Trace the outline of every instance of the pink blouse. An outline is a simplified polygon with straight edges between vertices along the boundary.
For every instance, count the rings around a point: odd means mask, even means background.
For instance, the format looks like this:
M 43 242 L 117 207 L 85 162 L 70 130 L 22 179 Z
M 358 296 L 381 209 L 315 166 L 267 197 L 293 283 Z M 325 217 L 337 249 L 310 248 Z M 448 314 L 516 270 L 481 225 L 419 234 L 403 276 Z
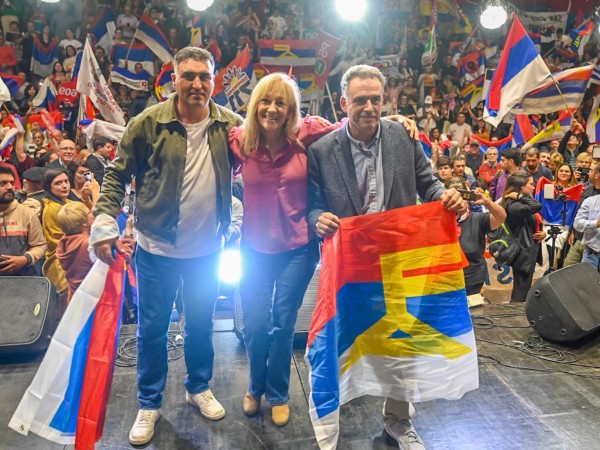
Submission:
M 306 245 L 311 237 L 306 219 L 307 211 L 307 162 L 306 147 L 324 135 L 339 128 L 341 123 L 324 126 L 312 117 L 306 117 L 302 120 L 297 136 L 305 148 L 289 140 L 285 148 L 272 157 L 264 146 L 259 145 L 257 151 L 249 156 L 242 155 L 240 149 L 243 133 L 243 127 L 234 127 L 229 134 L 229 145 L 236 158 L 233 171 L 242 175 L 244 183 L 243 205 L 244 209 L 242 236 L 244 243 L 256 251 L 269 254 L 290 251 Z

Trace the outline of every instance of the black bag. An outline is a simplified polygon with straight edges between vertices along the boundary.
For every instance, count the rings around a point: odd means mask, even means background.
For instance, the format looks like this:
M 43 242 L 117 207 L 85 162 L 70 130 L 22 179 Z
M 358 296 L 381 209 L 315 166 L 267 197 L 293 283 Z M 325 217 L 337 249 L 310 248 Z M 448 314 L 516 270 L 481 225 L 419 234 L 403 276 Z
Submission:
M 507 226 L 503 223 L 500 227 L 492 231 L 487 234 L 488 243 L 488 251 L 494 258 L 497 264 L 502 265 L 510 265 L 518 257 L 521 248 L 515 237 L 510 232 Z

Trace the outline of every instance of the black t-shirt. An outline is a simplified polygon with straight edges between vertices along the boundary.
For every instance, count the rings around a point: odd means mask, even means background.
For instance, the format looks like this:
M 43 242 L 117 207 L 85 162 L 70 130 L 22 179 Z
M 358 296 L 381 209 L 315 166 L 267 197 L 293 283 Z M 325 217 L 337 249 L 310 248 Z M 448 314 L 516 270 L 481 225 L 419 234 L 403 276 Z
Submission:
M 469 288 L 482 285 L 485 281 L 487 274 L 487 265 L 483 254 L 485 250 L 485 235 L 490 231 L 490 219 L 491 213 L 485 213 L 469 214 L 465 220 L 459 223 L 461 231 L 459 242 L 462 249 L 469 263 L 469 265 L 463 269 L 465 278 L 465 282 L 467 293 L 471 294 Z

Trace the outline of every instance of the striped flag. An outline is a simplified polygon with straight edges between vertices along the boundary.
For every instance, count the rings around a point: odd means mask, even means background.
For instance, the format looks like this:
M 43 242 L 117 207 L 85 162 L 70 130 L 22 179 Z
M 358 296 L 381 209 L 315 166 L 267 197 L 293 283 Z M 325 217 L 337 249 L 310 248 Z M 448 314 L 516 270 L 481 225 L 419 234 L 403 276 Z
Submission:
M 569 47 L 572 51 L 578 53 L 579 57 L 583 56 L 583 52 L 585 46 L 589 40 L 595 28 L 595 22 L 590 18 L 585 21 L 578 27 L 569 31 L 568 36 L 571 41 Z
M 40 41 L 38 37 L 34 34 L 33 43 L 31 64 L 30 68 L 33 73 L 42 77 L 50 76 L 52 73 L 54 63 L 58 61 L 59 57 L 59 50 L 58 41 L 55 37 L 46 48 Z
M 117 255 L 115 262 L 110 268 L 100 261 L 96 262 L 72 298 L 51 342 L 44 358 L 31 384 L 26 391 L 9 423 L 9 427 L 25 436 L 32 432 L 46 439 L 64 445 L 75 445 L 76 450 L 93 449 L 96 441 L 101 437 L 105 411 L 111 384 L 122 305 L 122 298 L 125 263 L 121 255 Z
M 535 199 L 542 204 L 542 209 L 541 214 L 545 223 L 556 225 L 562 225 L 563 202 L 559 200 L 549 199 L 544 199 L 544 185 L 554 185 L 554 183 L 544 177 L 538 180 L 535 191 Z M 566 195 L 566 200 L 564 205 L 565 209 L 565 225 L 569 227 L 572 225 L 576 214 L 579 200 L 584 187 L 580 182 L 578 185 L 563 189 L 562 194 Z M 559 193 L 554 187 L 554 198 Z
M 119 83 L 124 85 L 134 90 L 143 91 L 148 91 L 148 85 L 149 73 L 143 70 L 139 73 L 135 73 L 128 70 L 114 65 L 110 73 L 110 78 L 111 82 Z
M 164 64 L 156 78 L 154 86 L 154 90 L 156 98 L 160 101 L 164 101 L 174 92 L 174 88 L 171 76 L 174 72 L 173 62 L 171 62 Z
M 469 53 L 459 59 L 457 68 L 461 84 L 478 79 L 485 74 L 485 51 L 482 50 Z
M 600 142 L 600 95 L 596 95 L 594 99 L 592 108 L 587 123 L 586 128 L 586 132 L 591 143 L 592 142 Z
M 160 29 L 148 15 L 144 12 L 141 17 L 136 32 L 135 37 L 147 45 L 158 58 L 164 63 L 169 62 L 173 60 L 173 55 L 168 40 Z
M 114 45 L 111 50 L 110 57 L 111 63 L 119 67 L 125 68 L 131 72 L 135 72 L 135 65 L 138 63 L 142 64 L 144 70 L 148 72 L 151 76 L 155 74 L 154 65 L 154 57 L 152 52 L 145 44 L 137 43 L 132 45 L 122 44 Z
M 116 18 L 111 9 L 107 5 L 104 9 L 101 14 L 97 16 L 91 27 L 91 33 L 94 37 L 96 44 L 103 48 L 108 54 L 113 43 L 113 38 L 116 27 L 114 22 Z
M 50 111 L 55 109 L 55 100 L 57 95 L 57 91 L 55 86 L 52 82 L 48 76 L 43 82 L 36 96 L 32 101 L 32 105 L 37 108 L 45 108 Z
M 550 73 L 544 61 L 536 49 L 516 15 L 513 15 L 513 21 L 500 57 L 500 60 L 495 71 L 486 96 L 484 117 L 487 122 L 497 127 L 508 112 L 528 93 L 542 85 Z
M 559 112 L 558 119 L 549 124 L 541 131 L 532 138 L 526 142 L 522 149 L 525 150 L 533 145 L 555 139 L 561 139 L 571 126 L 572 117 L 569 110 L 564 110 Z
M 476 140 L 479 144 L 479 149 L 480 153 L 485 153 L 489 147 L 496 147 L 499 152 L 499 157 L 500 159 L 500 154 L 502 150 L 512 147 L 513 134 L 510 134 L 504 138 L 494 142 L 483 139 L 473 133 L 470 137 L 471 140 Z
M 0 73 L 0 77 L 2 81 L 6 87 L 10 95 L 10 97 L 14 97 L 22 83 L 22 81 L 20 77 L 16 75 L 8 74 L 4 73 Z M 9 100 L 4 100 L 7 101 Z
M 476 345 L 467 303 L 462 267 L 467 264 L 459 247 L 455 213 L 443 209 L 439 201 L 376 213 L 341 219 L 340 227 L 332 237 L 324 240 L 316 306 L 312 317 L 306 351 L 311 389 L 309 400 L 309 413 L 320 450 L 336 449 L 339 433 L 340 406 L 355 398 L 371 395 L 413 402 L 422 402 L 442 398 L 450 400 L 459 399 L 467 392 L 478 388 L 478 371 Z
M 513 109 L 513 112 L 520 114 L 546 114 L 555 112 L 566 108 L 565 101 L 570 109 L 577 109 L 582 102 L 595 66 L 589 65 L 566 70 L 553 74 L 552 77 L 548 77 L 543 85 L 525 95 Z
M 460 91 L 460 95 L 463 101 L 469 103 L 472 108 L 476 107 L 477 103 L 482 100 L 483 86 L 485 77 L 483 75 L 473 81 L 466 86 Z
M 535 134 L 533 130 L 531 122 L 527 114 L 516 114 L 513 129 L 513 146 L 517 146 L 533 138 Z

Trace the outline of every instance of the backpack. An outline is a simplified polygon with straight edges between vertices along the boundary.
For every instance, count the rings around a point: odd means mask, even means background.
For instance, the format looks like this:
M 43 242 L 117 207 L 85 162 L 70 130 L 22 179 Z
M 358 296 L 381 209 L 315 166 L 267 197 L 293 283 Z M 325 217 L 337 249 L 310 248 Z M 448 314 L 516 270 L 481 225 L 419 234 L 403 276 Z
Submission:
M 519 254 L 521 248 L 515 237 L 510 232 L 505 223 L 504 223 L 498 228 L 488 233 L 487 232 L 488 246 L 488 251 L 494 258 L 497 264 L 502 265 L 510 265 L 516 258 Z

